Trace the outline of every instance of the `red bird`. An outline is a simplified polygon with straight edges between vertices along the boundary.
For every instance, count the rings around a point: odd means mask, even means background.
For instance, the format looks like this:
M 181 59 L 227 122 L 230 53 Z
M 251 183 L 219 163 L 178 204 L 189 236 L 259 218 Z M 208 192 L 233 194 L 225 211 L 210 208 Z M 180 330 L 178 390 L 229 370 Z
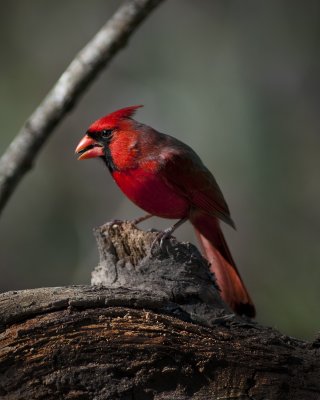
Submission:
M 139 106 L 131 106 L 114 112 L 94 122 L 89 128 L 77 147 L 75 152 L 80 154 L 79 160 L 101 156 L 117 184 L 126 196 L 138 206 L 152 215 L 160 217 L 180 220 L 173 227 L 165 231 L 167 235 L 188 219 L 193 225 L 205 256 L 209 262 L 211 270 L 215 275 L 224 301 L 237 313 L 251 317 L 255 317 L 255 308 L 239 274 L 220 227 L 219 219 L 234 227 L 225 199 L 214 177 L 204 165 L 196 153 L 187 145 L 173 137 L 159 132 L 148 126 L 136 121 L 132 117 Z

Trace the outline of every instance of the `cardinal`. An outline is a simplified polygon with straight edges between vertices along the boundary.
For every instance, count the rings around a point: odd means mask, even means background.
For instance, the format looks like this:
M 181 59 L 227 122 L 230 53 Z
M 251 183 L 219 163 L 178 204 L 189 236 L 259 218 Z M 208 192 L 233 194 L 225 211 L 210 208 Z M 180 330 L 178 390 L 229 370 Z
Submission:
M 164 231 L 163 239 L 169 235 L 185 221 L 189 220 L 193 226 L 205 257 L 209 262 L 211 270 L 215 275 L 223 299 L 237 314 L 255 317 L 255 307 L 245 287 L 229 249 L 220 226 L 220 220 L 234 228 L 234 223 L 223 195 L 213 175 L 205 166 L 197 154 L 187 145 L 173 137 L 159 132 L 152 128 L 133 119 L 133 115 L 140 106 L 131 106 L 113 112 L 94 122 L 89 128 L 75 150 L 80 160 L 98 157 L 102 159 L 109 170 L 113 178 L 124 194 L 134 203 L 152 216 L 179 220 L 172 227 Z

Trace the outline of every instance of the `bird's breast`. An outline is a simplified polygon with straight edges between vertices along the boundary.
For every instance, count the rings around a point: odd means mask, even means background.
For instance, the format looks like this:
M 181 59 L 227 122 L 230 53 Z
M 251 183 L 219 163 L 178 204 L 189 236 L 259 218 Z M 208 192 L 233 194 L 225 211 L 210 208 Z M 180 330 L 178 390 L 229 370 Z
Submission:
M 114 171 L 112 175 L 114 179 L 120 188 L 127 197 L 138 206 L 150 214 L 165 218 L 179 219 L 188 215 L 190 207 L 188 200 L 182 195 L 177 192 L 166 183 L 161 177 L 160 172 L 152 172 L 140 169 L 130 169 L 132 170 L 120 171 Z

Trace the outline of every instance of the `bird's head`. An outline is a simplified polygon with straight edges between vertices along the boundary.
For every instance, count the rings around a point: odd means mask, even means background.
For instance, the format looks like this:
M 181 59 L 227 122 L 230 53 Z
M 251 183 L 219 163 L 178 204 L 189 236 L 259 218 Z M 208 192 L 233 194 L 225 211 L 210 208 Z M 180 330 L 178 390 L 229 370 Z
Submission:
M 107 115 L 94 122 L 88 129 L 85 135 L 79 143 L 75 151 L 79 155 L 78 160 L 79 160 L 97 157 L 107 157 L 109 145 L 114 135 L 118 132 L 128 130 L 132 121 L 131 118 L 134 114 L 136 110 L 143 106 L 139 105 L 137 106 L 132 106 L 121 109 Z

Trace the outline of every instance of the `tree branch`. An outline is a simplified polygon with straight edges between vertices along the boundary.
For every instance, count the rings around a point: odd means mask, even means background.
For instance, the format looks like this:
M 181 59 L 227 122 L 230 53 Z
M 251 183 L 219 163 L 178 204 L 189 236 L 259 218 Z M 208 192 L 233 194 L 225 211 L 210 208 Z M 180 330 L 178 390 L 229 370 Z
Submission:
M 103 68 L 110 62 L 120 49 L 124 46 L 131 35 L 156 6 L 164 0 L 130 0 L 125 3 L 78 54 L 43 101 L 29 118 L 3 155 L 0 160 L 0 214 L 8 200 L 25 173 L 30 169 L 37 154 L 56 126 L 76 103 L 89 85 Z

